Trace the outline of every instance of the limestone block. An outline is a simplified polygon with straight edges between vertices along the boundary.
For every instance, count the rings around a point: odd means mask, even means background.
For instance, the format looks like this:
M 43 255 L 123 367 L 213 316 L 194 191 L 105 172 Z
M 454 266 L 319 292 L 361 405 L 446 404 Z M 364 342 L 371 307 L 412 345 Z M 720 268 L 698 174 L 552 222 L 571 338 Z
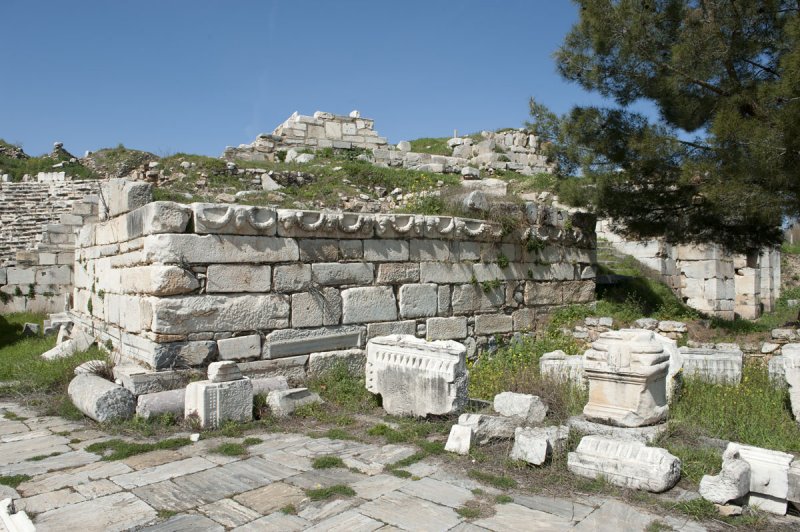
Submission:
M 789 469 L 794 457 L 791 454 L 730 442 L 723 456 L 735 457 L 738 452 L 739 457 L 750 465 L 749 505 L 759 508 L 764 511 L 781 515 L 786 514 L 789 488 Z
M 581 386 L 585 387 L 586 383 L 583 371 L 584 361 L 582 355 L 576 355 L 570 356 L 559 349 L 553 352 L 545 353 L 540 359 L 540 373 L 558 381 L 569 381 Z
M 276 234 L 277 226 L 277 212 L 273 209 L 264 207 L 203 203 L 193 203 L 191 207 L 193 212 L 194 232 L 201 234 L 259 235 L 272 236 Z
M 426 339 L 429 341 L 442 340 L 458 340 L 466 338 L 467 334 L 467 318 L 463 316 L 459 317 L 445 318 L 434 317 L 426 320 Z
M 283 265 L 274 267 L 274 291 L 281 293 L 298 291 L 307 289 L 311 282 L 311 265 L 301 264 L 295 264 L 291 265 Z
M 348 350 L 321 352 L 311 353 L 309 357 L 308 374 L 309 378 L 317 378 L 339 366 L 346 368 L 348 373 L 353 376 L 359 376 L 364 374 L 366 362 L 366 355 L 364 350 L 360 349 L 349 349 Z
M 369 391 L 382 396 L 384 409 L 390 414 L 424 416 L 429 414 L 442 415 L 460 411 L 467 403 L 466 347 L 454 341 L 427 342 L 412 336 L 392 335 L 370 339 L 367 346 L 366 386 Z
M 160 234 L 145 236 L 143 249 L 145 260 L 149 262 L 171 264 L 252 263 L 290 262 L 299 260 L 299 250 L 297 244 L 293 239 L 270 237 L 247 236 L 231 235 L 223 237 L 216 235 L 172 234 Z
M 290 415 L 298 408 L 305 405 L 314 404 L 321 404 L 323 401 L 317 393 L 311 392 L 306 388 L 293 388 L 295 389 L 280 390 L 270 392 L 267 397 L 267 403 L 273 415 L 280 417 L 285 417 Z
M 271 287 L 271 267 L 264 265 L 250 265 L 238 264 L 232 265 L 212 264 L 208 266 L 206 290 L 207 293 L 224 292 L 269 292 Z
M 436 316 L 438 305 L 438 290 L 436 284 L 428 283 L 430 284 L 407 284 L 400 287 L 399 292 L 399 300 L 400 316 L 404 318 L 415 318 Z
M 663 344 L 652 331 L 636 329 L 603 332 L 584 356 L 584 373 L 589 381 L 589 401 L 584 409 L 584 414 L 588 420 L 624 427 L 634 427 L 650 425 L 664 420 L 668 412 L 666 381 L 670 363 L 670 355 Z
M 516 427 L 514 437 L 514 444 L 509 457 L 513 460 L 521 460 L 534 465 L 541 465 L 556 452 L 562 452 L 569 436 L 569 428 L 565 426 L 552 426 L 548 427 Z
M 139 395 L 137 399 L 136 410 L 136 415 L 145 419 L 166 414 L 172 414 L 178 417 L 183 416 L 184 412 L 185 396 L 186 388 L 179 388 L 181 389 L 169 390 Z
M 378 323 L 371 323 L 367 325 L 367 340 L 380 336 L 397 335 L 409 335 L 413 336 L 416 334 L 417 328 L 416 320 L 406 320 L 404 321 L 394 321 Z
M 372 284 L 374 276 L 374 265 L 370 263 L 316 263 L 312 265 L 312 280 L 317 283 L 324 286 L 353 285 L 357 285 Z
M 635 329 L 636 328 L 648 330 L 654 330 L 658 329 L 659 321 L 652 318 L 640 318 L 634 322 Z
M 254 295 L 220 296 L 207 295 L 205 296 L 182 296 L 165 299 L 153 299 L 152 304 L 152 331 L 156 333 L 175 334 L 185 334 L 209 331 L 233 331 L 288 328 L 289 308 L 288 296 L 279 295 Z
M 430 239 L 412 239 L 410 243 L 410 260 L 425 262 L 431 261 L 436 262 L 446 262 L 451 260 L 451 251 L 448 242 L 440 240 Z
M 212 383 L 227 382 L 242 379 L 242 374 L 240 369 L 236 363 L 232 361 L 220 361 L 209 364 L 207 372 L 208 378 Z
M 741 350 L 736 349 L 726 350 L 681 347 L 679 349 L 685 377 L 694 377 L 707 382 L 736 384 L 740 382 L 742 373 L 743 354 Z
M 787 499 L 796 506 L 800 505 L 800 461 L 794 460 L 790 466 L 789 475 L 789 486 Z
M 742 498 L 750 491 L 750 465 L 740 458 L 726 458 L 723 462 L 721 471 L 717 476 L 703 475 L 699 487 L 699 492 L 702 497 L 717 504 L 722 504 Z
M 142 294 L 158 296 L 167 296 L 191 293 L 199 287 L 199 283 L 196 277 L 189 271 L 177 266 L 149 265 L 122 269 L 118 285 L 122 293 L 129 294 Z M 104 289 L 106 284 L 100 283 Z M 108 286 L 113 290 L 115 286 Z
M 681 461 L 664 449 L 647 446 L 643 443 L 631 441 L 621 441 L 601 436 L 584 436 L 575 451 L 568 454 L 568 468 L 572 473 L 589 478 L 605 477 L 610 483 L 627 488 L 644 490 L 659 493 L 672 488 L 680 479 Z
M 364 328 L 355 326 L 322 328 L 310 330 L 301 330 L 287 329 L 272 332 L 266 336 L 263 345 L 262 358 L 273 359 L 325 351 L 356 348 L 362 347 L 364 339 Z
M 466 413 L 459 416 L 458 424 L 463 426 L 470 427 L 477 442 L 482 445 L 493 441 L 510 439 L 514 437 L 515 429 L 520 425 L 521 421 L 517 419 L 500 416 L 496 416 L 483 414 L 472 414 Z
M 113 367 L 113 373 L 115 380 L 132 393 L 134 396 L 185 387 L 188 382 L 190 377 L 190 372 L 183 370 L 175 370 L 153 371 L 134 364 L 118 364 Z
M 360 260 L 364 258 L 363 246 L 363 242 L 359 240 L 339 240 L 339 254 L 342 259 L 347 260 Z
M 686 323 L 675 321 L 665 321 L 667 320 L 658 322 L 658 330 L 662 332 L 667 332 L 686 333 L 688 330 Z
M 185 417 L 196 416 L 202 428 L 216 428 L 226 421 L 248 422 L 252 420 L 253 408 L 253 394 L 251 381 L 246 377 L 241 379 L 223 382 L 200 381 L 189 383 L 186 389 L 184 413 Z
M 175 202 L 162 202 L 149 203 L 130 212 L 107 221 L 99 223 L 92 228 L 94 235 L 94 244 L 101 245 L 130 241 L 145 235 L 163 233 L 182 233 L 186 230 L 190 216 L 190 210 L 185 206 Z
M 305 369 L 307 365 L 309 357 L 308 355 L 300 355 L 271 360 L 261 360 L 249 362 L 241 362 L 238 364 L 243 374 L 252 378 L 261 377 L 284 377 L 290 382 L 304 382 L 307 376 Z
M 159 358 L 165 360 L 171 360 L 170 364 L 173 364 L 179 367 L 184 366 L 194 367 L 202 365 L 217 358 L 218 352 L 217 343 L 209 340 L 199 341 L 173 342 L 165 344 L 160 344 L 158 348 Z
M 420 274 L 419 269 L 419 264 L 415 263 L 384 263 L 378 265 L 377 284 L 396 284 L 415 283 L 419 281 Z
M 374 239 L 364 240 L 364 259 L 368 261 L 380 262 L 401 261 L 405 261 L 409 260 L 409 243 L 401 240 L 382 239 L 380 240 Z
M 257 395 L 268 395 L 271 391 L 288 390 L 288 384 L 286 376 L 276 376 L 274 377 L 261 377 L 251 378 L 254 396 Z
M 101 217 L 111 218 L 126 213 L 143 206 L 148 203 L 153 201 L 152 185 L 148 183 L 139 181 L 130 181 L 123 179 L 110 179 L 101 183 Z
M 72 270 L 69 266 L 64 265 L 60 266 L 52 266 L 44 268 L 40 268 L 36 270 L 35 281 L 36 284 L 52 285 L 70 285 L 72 282 Z
M 534 424 L 541 423 L 547 415 L 548 407 L 538 396 L 511 392 L 503 392 L 494 396 L 493 406 L 494 410 L 499 414 L 503 416 L 517 418 L 521 423 L 528 424 Z
M 338 289 L 332 288 L 325 288 L 317 291 L 292 294 L 291 298 L 292 314 L 292 327 L 316 327 L 324 325 L 338 325 L 342 314 L 342 299 Z
M 6 276 L 7 280 L 5 284 L 26 285 L 35 283 L 35 272 L 37 271 L 33 268 L 9 267 L 6 271 Z
M 501 314 L 482 314 L 475 317 L 475 333 L 479 335 L 487 335 L 512 332 L 513 328 L 513 323 L 512 316 Z
M 398 316 L 396 299 L 392 287 L 361 287 L 342 290 L 342 324 L 363 323 L 396 320 Z
M 454 285 L 452 291 L 452 311 L 454 315 L 471 314 L 478 312 L 489 312 L 496 311 L 505 304 L 505 290 L 501 288 L 485 290 L 479 286 L 468 284 L 466 285 Z
M 473 275 L 472 265 L 455 263 L 429 262 L 422 262 L 420 265 L 420 281 L 423 283 L 440 283 L 445 280 L 449 283 L 470 283 Z
M 100 422 L 130 418 L 134 415 L 136 407 L 136 400 L 130 392 L 121 386 L 93 374 L 78 374 L 70 383 L 68 387 L 68 394 L 73 404 L 84 414 L 94 420 Z
M 240 360 L 261 358 L 261 337 L 257 334 L 250 335 L 218 340 L 217 343 L 220 360 Z
M 339 241 L 334 239 L 299 239 L 298 243 L 300 251 L 300 260 L 303 262 L 334 262 L 339 260 Z
M 473 432 L 472 427 L 455 424 L 451 428 L 445 447 L 445 451 L 463 455 L 467 455 L 469 452 L 472 444 Z

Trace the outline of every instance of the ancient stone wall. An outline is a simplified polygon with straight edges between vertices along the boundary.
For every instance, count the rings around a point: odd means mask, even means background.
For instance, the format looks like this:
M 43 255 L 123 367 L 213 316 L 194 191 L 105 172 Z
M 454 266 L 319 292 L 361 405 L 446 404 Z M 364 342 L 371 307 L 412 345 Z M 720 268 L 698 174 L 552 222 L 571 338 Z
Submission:
M 526 224 L 507 234 L 500 226 L 485 221 L 423 215 L 343 213 L 287 210 L 223 204 L 182 204 L 156 202 L 85 228 L 80 233 L 76 255 L 73 319 L 103 342 L 112 341 L 124 362 L 134 362 L 149 369 L 203 365 L 215 360 L 236 360 L 245 373 L 306 365 L 310 353 L 364 347 L 368 338 L 390 334 L 409 334 L 433 340 L 454 339 L 465 343 L 471 356 L 493 336 L 533 330 L 539 318 L 555 306 L 594 300 L 595 249 L 594 218 L 584 213 L 571 213 L 530 203 L 526 205 Z
M 78 230 L 85 224 L 97 221 L 99 197 L 95 194 L 99 187 L 97 181 L 66 181 L 45 173 L 39 182 L 3 183 L 0 187 L 0 249 L 0 312 L 58 312 L 64 310 L 71 295 L 75 242 Z
M 717 246 L 672 245 L 660 239 L 645 241 L 627 240 L 613 231 L 609 222 L 604 219 L 597 224 L 597 237 L 608 242 L 613 248 L 636 259 L 658 275 L 688 306 L 710 315 L 731 320 L 736 316 L 746 319 L 756 319 L 764 312 L 772 311 L 780 294 L 780 251 L 776 249 L 764 249 L 761 253 L 749 256 L 729 254 Z

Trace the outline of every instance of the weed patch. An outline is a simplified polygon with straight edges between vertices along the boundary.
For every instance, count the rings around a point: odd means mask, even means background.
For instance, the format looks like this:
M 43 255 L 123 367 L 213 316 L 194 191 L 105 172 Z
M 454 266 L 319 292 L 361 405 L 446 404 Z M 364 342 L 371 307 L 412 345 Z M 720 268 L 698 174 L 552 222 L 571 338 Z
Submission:
M 102 460 L 107 461 L 121 460 L 136 455 L 158 450 L 174 450 L 192 443 L 188 438 L 170 438 L 154 443 L 136 443 L 115 439 L 107 441 L 94 443 L 86 447 L 85 450 L 102 456 Z
M 316 457 L 312 462 L 312 467 L 315 469 L 342 468 L 346 467 L 344 463 L 340 457 L 329 455 Z
M 499 489 L 511 489 L 517 487 L 517 481 L 504 475 L 499 475 L 475 469 L 473 469 L 468 472 L 469 477 L 480 481 L 490 485 Z
M 355 492 L 351 487 L 344 485 L 334 485 L 326 488 L 316 489 L 308 489 L 304 491 L 311 501 L 319 501 L 328 499 L 338 495 L 348 497 L 355 496 Z
M 16 488 L 23 482 L 30 480 L 32 477 L 28 475 L 22 474 L 15 475 L 6 475 L 0 476 L 0 485 L 10 486 L 8 487 Z
M 245 445 L 240 443 L 225 442 L 211 450 L 211 452 L 227 456 L 242 456 L 247 454 L 247 450 Z

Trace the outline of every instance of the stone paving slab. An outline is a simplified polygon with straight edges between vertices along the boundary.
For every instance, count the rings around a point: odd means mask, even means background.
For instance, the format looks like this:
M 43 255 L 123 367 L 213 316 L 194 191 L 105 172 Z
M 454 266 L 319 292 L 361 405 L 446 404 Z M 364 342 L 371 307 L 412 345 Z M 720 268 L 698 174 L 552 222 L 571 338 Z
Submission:
M 545 532 L 559 532 L 572 527 L 572 522 L 566 518 L 532 509 L 513 503 L 495 505 L 496 514 L 492 516 L 474 521 L 475 525 L 492 531 L 501 532 L 512 530 L 522 530 L 535 528 L 535 530 Z M 624 527 L 620 527 L 612 530 L 631 530 Z
M 68 488 L 67 488 L 40 494 L 18 500 L 15 504 L 18 510 L 24 510 L 28 513 L 38 514 L 68 505 L 84 501 L 85 497 Z
M 66 469 L 99 461 L 101 456 L 83 451 L 72 451 L 59 455 L 50 457 L 37 461 L 24 461 L 6 465 L 0 468 L 0 475 L 9 475 L 24 474 L 32 476 L 57 470 Z M 0 455 L 6 452 L 4 447 Z
M 622 502 L 614 500 L 608 500 L 575 527 L 577 531 L 593 531 L 605 529 L 610 530 L 624 530 L 634 532 L 645 531 L 652 522 L 658 520 L 657 516 L 640 510 Z
M 307 532 L 372 532 L 384 528 L 384 523 L 368 517 L 355 511 L 348 510 L 318 523 L 307 529 Z
M 306 530 L 310 524 L 306 521 L 296 516 L 284 514 L 280 512 L 276 512 L 247 524 L 234 529 L 234 532 L 259 532 L 268 531 L 292 532 Z
M 231 499 L 223 499 L 200 507 L 198 510 L 210 518 L 224 526 L 230 528 L 240 526 L 260 518 L 261 514 Z
M 156 511 L 133 494 L 127 491 L 62 507 L 36 516 L 34 522 L 38 532 L 57 531 L 120 531 L 147 524 L 156 519 Z
M 208 469 L 215 466 L 215 464 L 201 457 L 191 457 L 136 471 L 116 476 L 111 477 L 110 480 L 125 489 L 131 489 L 188 474 Z
M 302 509 L 296 515 L 312 523 L 327 519 L 353 508 L 359 506 L 366 501 L 359 498 L 349 498 L 337 498 L 319 501 L 315 501 L 304 504 Z
M 196 514 L 184 514 L 172 517 L 160 523 L 139 529 L 140 532 L 224 532 L 225 528 L 221 525 L 205 516 Z
M 262 515 L 269 514 L 289 505 L 297 505 L 306 499 L 306 495 L 300 488 L 281 482 L 276 482 L 265 486 L 239 495 L 233 498 L 235 501 L 257 512 Z
M 473 494 L 470 490 L 431 478 L 424 478 L 407 484 L 400 489 L 401 492 L 418 497 L 445 506 L 456 508 L 463 506 L 465 502 L 474 498 Z
M 392 492 L 372 501 L 366 503 L 359 508 L 359 512 L 372 518 L 406 530 L 416 531 L 421 530 L 448 530 L 458 524 L 461 520 L 460 516 L 451 508 L 441 506 L 425 500 L 401 492 Z
M 289 478 L 285 481 L 289 483 L 304 489 L 313 489 L 326 488 L 340 484 L 348 485 L 353 484 L 365 478 L 365 475 L 340 468 L 332 468 L 334 469 L 311 470 Z
M 587 517 L 595 508 L 591 506 L 578 503 L 567 499 L 554 497 L 549 497 L 537 495 L 514 495 L 514 502 L 525 507 L 563 517 L 572 521 L 579 521 Z

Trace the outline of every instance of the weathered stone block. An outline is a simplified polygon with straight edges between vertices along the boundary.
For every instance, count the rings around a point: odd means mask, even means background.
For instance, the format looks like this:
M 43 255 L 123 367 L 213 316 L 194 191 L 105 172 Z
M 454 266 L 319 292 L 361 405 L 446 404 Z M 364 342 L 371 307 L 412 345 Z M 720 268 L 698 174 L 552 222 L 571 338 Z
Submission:
M 743 356 L 742 350 L 722 350 L 679 347 L 682 366 L 686 377 L 695 377 L 701 380 L 709 382 L 738 384 L 741 380 Z
M 322 403 L 323 402 L 319 395 L 310 391 L 306 388 L 295 388 L 291 389 L 270 392 L 267 397 L 267 403 L 273 415 L 280 417 L 285 417 L 290 415 L 298 408 L 305 405 Z
M 311 353 L 309 356 L 308 373 L 309 378 L 314 378 L 319 377 L 339 366 L 346 368 L 349 374 L 353 376 L 359 376 L 364 374 L 366 362 L 366 355 L 364 350 L 360 349 L 350 349 L 346 350 Z
M 303 262 L 334 262 L 339 260 L 339 241 L 334 239 L 300 239 L 298 242 L 300 253 L 300 260 Z
M 397 261 L 405 261 L 409 260 L 409 246 L 408 242 L 402 240 L 380 239 L 382 240 L 373 239 L 368 240 L 364 240 L 364 259 L 368 261 L 380 262 Z
M 263 235 L 272 236 L 276 234 L 277 226 L 277 213 L 273 208 L 239 205 L 200 203 L 193 203 L 192 207 L 195 232 L 201 234 Z
M 386 263 L 378 265 L 377 280 L 378 284 L 398 284 L 415 283 L 419 281 L 419 264 L 415 263 Z
M 307 330 L 297 330 L 289 329 L 272 332 L 264 339 L 262 358 L 273 359 L 324 351 L 355 348 L 361 347 L 364 340 L 364 328 L 355 326 L 326 328 Z
M 512 392 L 503 392 L 494 396 L 493 406 L 494 410 L 502 416 L 518 418 L 522 424 L 536 424 L 542 422 L 546 416 L 548 411 L 548 406 L 537 396 Z
M 513 331 L 513 321 L 511 315 L 495 314 L 483 314 L 475 316 L 475 333 L 479 335 L 488 335 L 500 333 L 507 333 Z
M 274 291 L 281 293 L 298 291 L 307 289 L 311 282 L 311 265 L 301 264 L 295 264 L 291 265 L 283 265 L 274 267 Z
M 438 304 L 438 292 L 436 284 L 408 284 L 400 287 L 399 292 L 399 300 L 400 316 L 404 318 L 414 318 L 436 316 Z
M 575 451 L 568 454 L 568 468 L 572 473 L 589 478 L 596 478 L 602 476 L 611 483 L 623 487 L 660 493 L 673 487 L 680 478 L 681 461 L 664 449 L 647 446 L 643 443 L 631 441 L 620 441 L 600 436 L 584 436 Z
M 242 379 L 242 374 L 240 369 L 234 361 L 218 361 L 209 364 L 207 371 L 208 379 L 213 383 L 227 382 Z
M 729 457 L 724 459 L 721 472 L 717 476 L 703 475 L 699 487 L 699 492 L 702 497 L 717 504 L 723 504 L 744 497 L 750 490 L 750 465 L 740 458 Z
M 445 318 L 430 318 L 426 320 L 426 339 L 429 341 L 442 340 L 458 340 L 466 338 L 467 334 L 467 318 L 463 316 L 459 317 Z
M 205 428 L 209 427 L 214 428 L 229 420 L 241 422 L 252 421 L 253 401 L 252 384 L 248 378 L 223 382 L 200 381 L 189 383 L 186 389 L 184 417 L 194 416 L 198 418 L 201 427 Z
M 367 340 L 380 336 L 399 335 L 415 335 L 417 329 L 415 320 L 407 320 L 405 321 L 394 321 L 379 323 L 371 323 L 367 325 Z
M 261 357 L 261 338 L 259 334 L 250 335 L 225 339 L 221 339 L 217 341 L 219 356 L 220 360 L 241 360 L 259 358 Z
M 137 365 L 127 364 L 113 366 L 113 377 L 135 396 L 137 396 L 185 387 L 190 378 L 190 373 L 186 370 L 176 370 L 154 371 L 149 370 Z
M 359 240 L 339 240 L 339 255 L 344 260 L 359 260 L 364 259 L 363 242 Z
M 184 415 L 185 395 L 186 390 L 183 388 L 168 390 L 140 395 L 137 399 L 136 410 L 136 415 L 146 419 L 167 414 L 172 414 L 179 417 Z
M 79 374 L 69 383 L 68 394 L 73 404 L 84 414 L 94 420 L 100 422 L 129 419 L 134 415 L 136 407 L 136 400 L 130 391 L 114 383 L 93 374 Z
M 467 264 L 432 262 L 422 262 L 420 265 L 420 281 L 424 283 L 441 283 L 445 281 L 449 283 L 469 283 L 472 279 L 473 274 L 471 265 Z
M 458 411 L 466 405 L 467 395 L 466 350 L 464 346 L 452 341 L 429 342 L 410 336 L 393 335 L 371 339 L 367 345 L 366 385 L 370 392 L 382 395 L 384 410 L 393 415 L 408 415 L 425 416 L 429 414 L 441 415 Z
M 152 300 L 152 331 L 157 333 L 176 334 L 184 334 L 208 331 L 239 331 L 286 328 L 289 324 L 289 304 L 287 295 L 270 295 L 210 296 L 182 296 L 173 298 Z
M 445 451 L 463 455 L 468 454 L 472 444 L 473 432 L 472 427 L 457 424 L 452 426 L 445 447 Z
M 141 294 L 157 296 L 167 296 L 191 293 L 199 287 L 199 283 L 196 277 L 190 272 L 180 267 L 175 266 L 150 265 L 123 269 L 119 279 L 118 285 L 122 292 L 128 294 Z M 112 286 L 111 289 L 117 288 Z
M 364 323 L 397 320 L 397 304 L 392 287 L 386 287 L 363 287 L 346 289 L 342 291 L 343 311 L 342 323 L 346 324 L 355 323 Z
M 261 360 L 249 362 L 242 362 L 238 363 L 243 375 L 251 377 L 255 379 L 259 377 L 284 377 L 290 382 L 298 383 L 306 381 L 306 368 L 309 358 L 308 354 L 298 356 L 290 356 L 282 358 L 269 360 Z
M 545 353 L 540 359 L 540 373 L 558 381 L 569 381 L 582 386 L 586 386 L 583 370 L 583 355 L 577 355 L 569 356 L 561 350 Z
M 138 208 L 143 206 L 148 203 L 153 201 L 152 185 L 148 183 L 130 181 L 123 179 L 110 179 L 101 183 L 101 216 L 111 218 Z
M 342 299 L 338 290 L 334 288 L 325 288 L 318 291 L 293 294 L 291 298 L 292 308 L 292 327 L 316 327 L 324 325 L 338 325 L 341 318 L 342 312 Z
M 600 337 L 584 355 L 584 374 L 589 381 L 589 401 L 584 409 L 584 415 L 590 420 L 619 426 L 633 427 L 650 425 L 665 420 L 668 410 L 666 380 L 670 362 L 670 356 L 652 331 L 632 329 L 600 333 Z
M 213 235 L 174 234 L 147 235 L 144 239 L 144 258 L 149 262 L 170 264 L 247 263 L 296 262 L 299 258 L 298 246 L 294 240 L 286 238 L 232 235 L 223 238 Z
M 269 292 L 271 287 L 271 267 L 262 265 L 247 265 L 239 264 L 233 265 L 213 264 L 208 266 L 206 292 L 210 293 L 221 292 Z
M 321 285 L 331 286 L 346 285 L 356 285 L 371 284 L 374 277 L 374 265 L 367 263 L 317 263 L 312 265 L 312 277 L 313 281 Z
M 556 452 L 563 451 L 569 435 L 569 428 L 565 426 L 552 426 L 548 427 L 516 427 L 514 437 L 514 444 L 509 457 L 513 460 L 521 460 L 534 465 L 541 465 Z
M 464 426 L 471 428 L 475 439 L 481 444 L 485 444 L 493 441 L 510 439 L 514 437 L 515 430 L 521 423 L 518 419 L 482 414 L 472 414 L 466 413 L 459 416 L 458 424 Z
M 750 467 L 749 504 L 764 511 L 780 515 L 785 515 L 787 508 L 787 501 L 789 490 L 789 469 L 794 457 L 791 454 L 730 442 L 723 456 L 735 457 L 737 453 Z

